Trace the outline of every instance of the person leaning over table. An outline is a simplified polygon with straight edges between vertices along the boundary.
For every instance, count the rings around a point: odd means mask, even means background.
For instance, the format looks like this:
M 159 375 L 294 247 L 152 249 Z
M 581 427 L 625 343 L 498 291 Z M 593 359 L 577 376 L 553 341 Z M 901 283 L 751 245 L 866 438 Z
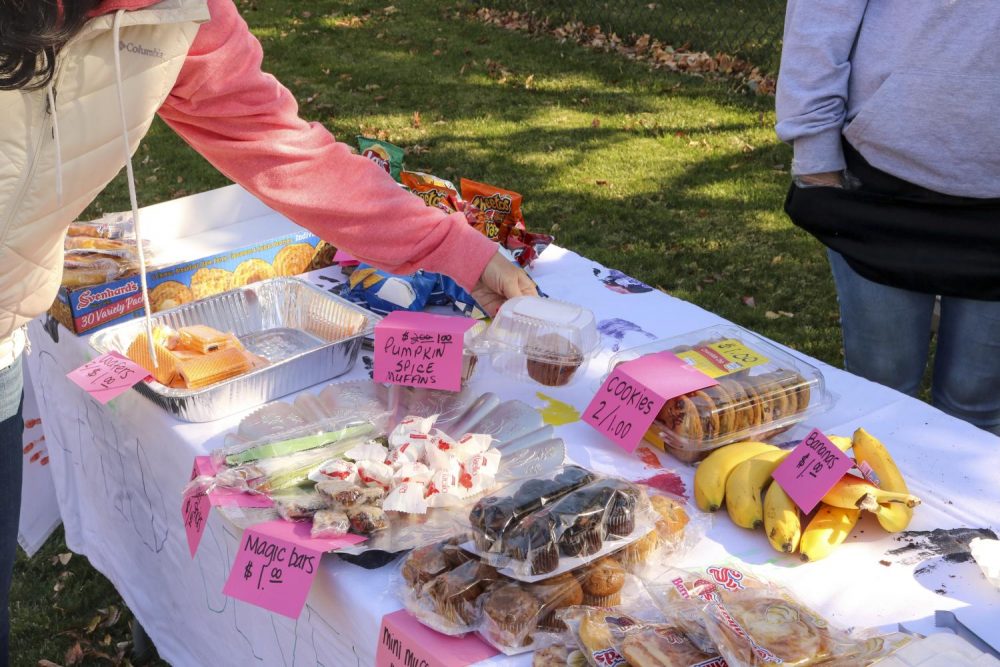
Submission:
M 826 244 L 840 305 L 847 370 L 911 395 L 918 393 L 927 364 L 936 294 L 942 296 L 932 383 L 932 403 L 944 411 L 1000 435 L 1000 86 L 1000 3 L 993 0 L 936 1 L 932 0 L 789 0 L 777 93 L 777 135 L 793 145 L 793 178 L 785 209 L 793 221 Z
M 401 189 L 383 170 L 336 141 L 321 125 L 300 120 L 293 96 L 277 80 L 261 71 L 262 49 L 230 0 L 0 0 L 0 173 L 0 260 L 9 279 L 0 285 L 0 499 L 0 664 L 7 664 L 9 628 L 8 598 L 17 532 L 21 478 L 21 355 L 25 338 L 22 326 L 51 306 L 61 280 L 63 238 L 68 227 L 123 166 L 157 115 L 219 170 L 279 212 L 364 261 L 397 274 L 422 269 L 452 275 L 491 314 L 505 299 L 536 292 L 531 280 L 459 214 L 448 216 Z

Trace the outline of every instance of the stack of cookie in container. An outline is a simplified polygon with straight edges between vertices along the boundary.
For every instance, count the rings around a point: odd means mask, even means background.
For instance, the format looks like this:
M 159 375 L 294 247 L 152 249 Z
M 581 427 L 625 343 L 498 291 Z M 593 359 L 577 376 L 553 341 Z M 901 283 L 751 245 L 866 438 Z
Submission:
M 689 523 L 690 512 L 682 500 L 617 478 L 599 476 L 571 464 L 539 479 L 523 480 L 479 500 L 469 513 L 468 535 L 416 549 L 403 560 L 401 596 L 407 609 L 426 625 L 451 636 L 476 631 L 486 641 L 508 655 L 531 651 L 557 642 L 567 626 L 559 617 L 560 610 L 580 605 L 615 607 L 645 595 L 634 573 L 669 556 L 678 555 L 697 539 L 703 526 Z

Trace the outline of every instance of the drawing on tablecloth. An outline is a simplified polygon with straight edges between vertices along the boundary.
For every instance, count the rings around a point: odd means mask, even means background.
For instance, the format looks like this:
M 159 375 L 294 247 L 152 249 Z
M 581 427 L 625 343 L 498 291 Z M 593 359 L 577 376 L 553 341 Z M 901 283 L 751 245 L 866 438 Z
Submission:
M 613 352 L 618 352 L 627 338 L 637 338 L 641 336 L 648 340 L 655 340 L 656 336 L 630 321 L 620 318 L 612 318 L 599 321 L 597 325 L 598 330 L 606 341 L 611 343 L 610 347 Z M 627 347 L 638 346 L 639 342 L 629 343 Z
M 621 294 L 639 294 L 652 292 L 654 288 L 638 280 L 627 275 L 616 269 L 612 269 L 595 265 L 592 270 L 594 275 L 610 290 Z

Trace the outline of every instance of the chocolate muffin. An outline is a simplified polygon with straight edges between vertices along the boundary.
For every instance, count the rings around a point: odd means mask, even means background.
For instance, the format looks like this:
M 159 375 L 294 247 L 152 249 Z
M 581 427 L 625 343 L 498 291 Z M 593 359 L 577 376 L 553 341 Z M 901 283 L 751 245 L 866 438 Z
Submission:
M 540 628 L 548 630 L 561 631 L 566 629 L 566 625 L 560 620 L 556 618 L 556 611 L 568 607 L 581 605 L 583 601 L 583 592 L 579 580 L 575 574 L 567 572 L 528 586 L 529 591 L 543 604 L 543 615 L 538 624 Z
M 555 542 L 555 519 L 548 513 L 543 511 L 526 517 L 504 538 L 504 552 L 515 560 L 530 563 L 531 575 L 535 576 L 550 573 L 559 566 L 559 552 Z
M 445 555 L 445 543 L 435 543 L 415 549 L 405 558 L 402 568 L 402 576 L 410 587 L 416 589 L 450 568 Z
M 558 334 L 548 334 L 537 337 L 526 346 L 525 351 L 528 358 L 526 365 L 528 375 L 538 383 L 548 386 L 562 386 L 568 384 L 577 370 L 583 364 L 584 358 L 579 348 L 568 339 Z
M 477 548 L 483 551 L 491 551 L 515 520 L 516 508 L 516 503 L 513 498 L 505 497 L 487 496 L 478 501 L 470 513 L 470 522 L 473 529 L 473 538 Z

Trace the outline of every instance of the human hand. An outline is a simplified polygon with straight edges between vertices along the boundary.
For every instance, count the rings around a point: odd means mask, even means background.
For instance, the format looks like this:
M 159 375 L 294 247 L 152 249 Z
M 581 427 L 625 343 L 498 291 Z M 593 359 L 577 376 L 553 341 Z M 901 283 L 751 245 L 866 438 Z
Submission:
M 537 296 L 537 288 L 526 272 L 506 259 L 501 253 L 497 252 L 490 260 L 485 268 L 471 294 L 476 301 L 490 316 L 494 316 L 506 300 L 522 295 Z
M 799 175 L 795 177 L 796 184 L 800 187 L 825 187 L 844 188 L 843 173 L 839 171 L 834 172 L 826 172 L 811 174 Z

